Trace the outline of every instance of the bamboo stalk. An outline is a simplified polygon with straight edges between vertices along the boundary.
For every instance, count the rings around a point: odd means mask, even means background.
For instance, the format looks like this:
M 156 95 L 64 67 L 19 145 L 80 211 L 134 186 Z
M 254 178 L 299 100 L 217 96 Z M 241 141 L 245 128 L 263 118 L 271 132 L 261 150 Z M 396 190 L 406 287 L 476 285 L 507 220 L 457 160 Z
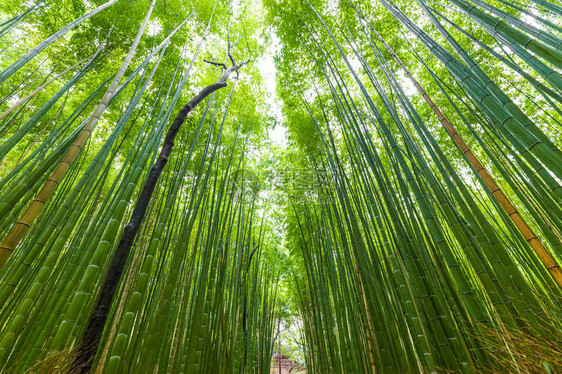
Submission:
M 0 84 L 7 80 L 12 75 L 33 58 L 40 52 L 46 48 L 55 41 L 79 24 L 97 14 L 108 7 L 116 3 L 119 0 L 110 0 L 83 16 L 73 21 L 40 43 L 11 65 L 0 73 Z

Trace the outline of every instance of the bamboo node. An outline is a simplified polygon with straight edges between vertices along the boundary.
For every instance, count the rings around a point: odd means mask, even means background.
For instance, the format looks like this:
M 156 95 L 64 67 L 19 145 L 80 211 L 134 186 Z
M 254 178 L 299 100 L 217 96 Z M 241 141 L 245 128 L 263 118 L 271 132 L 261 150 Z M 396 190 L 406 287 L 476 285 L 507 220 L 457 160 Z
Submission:
M 527 148 L 530 150 L 534 149 L 532 148 L 539 144 L 542 143 L 540 140 L 534 143 Z
M 528 44 L 534 40 L 532 38 L 528 38 L 530 39 L 525 43 L 523 47 L 526 48 L 527 48 Z
M 513 116 L 509 116 L 502 121 L 502 125 L 504 125 L 506 121 L 510 120 L 511 119 L 515 117 Z

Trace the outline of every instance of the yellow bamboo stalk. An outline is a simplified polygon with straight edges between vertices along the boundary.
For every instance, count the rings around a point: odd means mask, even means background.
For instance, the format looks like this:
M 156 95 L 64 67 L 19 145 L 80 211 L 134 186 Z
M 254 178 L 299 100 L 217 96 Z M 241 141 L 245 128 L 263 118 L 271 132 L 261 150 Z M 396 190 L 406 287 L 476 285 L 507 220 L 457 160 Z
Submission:
M 511 219 L 552 276 L 558 286 L 562 288 L 562 270 L 558 264 L 520 214 L 516 208 L 498 185 L 490 174 L 484 167 L 473 153 L 464 140 L 452 124 L 436 105 L 389 45 L 385 41 L 380 34 L 372 28 L 370 28 L 393 57 L 437 116 L 439 120 L 451 137 L 467 158 L 476 171 L 484 181 L 486 185 Z
M 4 266 L 8 259 L 22 239 L 42 210 L 44 206 L 59 184 L 72 164 L 75 160 L 104 112 L 111 98 L 114 94 L 134 54 L 145 29 L 156 1 L 157 0 L 153 0 L 145 18 L 123 62 L 113 80 L 110 86 L 83 128 L 74 142 L 70 147 L 51 175 L 46 181 L 40 191 L 32 201 L 28 208 L 14 225 L 0 246 L 0 269 Z

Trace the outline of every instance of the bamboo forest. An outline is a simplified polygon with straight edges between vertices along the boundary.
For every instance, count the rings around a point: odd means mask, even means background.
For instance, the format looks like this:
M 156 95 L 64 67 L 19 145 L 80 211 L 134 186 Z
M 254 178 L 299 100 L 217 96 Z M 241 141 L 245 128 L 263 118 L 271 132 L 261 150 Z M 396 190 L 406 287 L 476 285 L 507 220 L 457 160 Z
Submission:
M 551 0 L 0 0 L 0 373 L 204 373 L 327 374 L 336 373 L 562 373 L 562 1 Z

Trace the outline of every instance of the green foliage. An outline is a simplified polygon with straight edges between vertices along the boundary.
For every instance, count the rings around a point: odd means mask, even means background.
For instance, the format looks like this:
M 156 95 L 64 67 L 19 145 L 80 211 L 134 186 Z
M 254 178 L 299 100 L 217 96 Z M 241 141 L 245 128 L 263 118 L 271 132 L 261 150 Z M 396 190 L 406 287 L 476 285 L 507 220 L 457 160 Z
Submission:
M 395 52 L 502 189 L 558 264 L 562 262 L 562 146 L 560 7 L 549 2 L 488 0 L 412 1 L 327 1 L 319 0 L 207 1 L 159 0 L 122 81 L 91 136 L 40 215 L 0 273 L 0 372 L 60 370 L 75 349 L 120 236 L 173 118 L 194 95 L 220 78 L 223 69 L 204 60 L 231 65 L 226 52 L 230 38 L 235 61 L 252 61 L 209 100 L 201 103 L 186 120 L 152 199 L 112 307 L 95 364 L 103 372 L 146 372 L 195 373 L 268 372 L 278 321 L 283 323 L 282 352 L 302 363 L 310 373 L 353 372 L 555 372 L 561 368 L 556 345 L 562 335 L 561 289 L 482 178 L 459 148 L 381 39 Z M 4 238 L 43 186 L 99 102 L 122 63 L 152 1 L 120 0 L 45 44 L 49 37 L 106 2 L 63 0 L 40 3 L 0 0 L 0 74 L 7 79 L 0 85 L 0 114 L 71 65 L 83 63 L 39 91 L 0 121 L 0 237 Z M 270 57 L 275 65 L 275 93 L 263 75 Z M 280 126 L 288 136 L 282 144 L 267 138 Z M 169 43 L 151 57 L 151 53 L 174 31 Z

